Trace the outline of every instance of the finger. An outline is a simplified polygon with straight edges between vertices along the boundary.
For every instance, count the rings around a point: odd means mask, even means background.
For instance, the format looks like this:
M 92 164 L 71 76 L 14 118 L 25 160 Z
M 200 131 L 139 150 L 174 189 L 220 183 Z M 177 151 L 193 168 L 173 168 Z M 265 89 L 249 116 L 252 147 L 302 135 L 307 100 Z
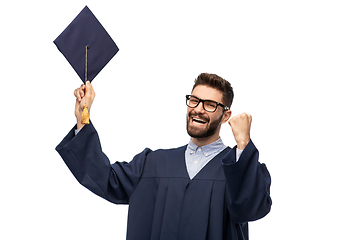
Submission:
M 228 124 L 232 127 L 233 116 L 230 120 L 229 118 Z
M 81 87 L 76 89 L 75 89 L 74 93 L 75 97 L 78 99 L 79 103 L 84 95 L 84 89 L 83 91 L 84 86 L 82 84 Z
M 90 81 L 87 81 L 86 83 L 86 87 L 85 85 L 87 92 L 93 93 L 93 87 Z
M 81 98 L 83 98 L 85 94 L 85 87 L 83 84 L 83 86 L 79 88 L 79 94 Z
M 74 95 L 79 102 L 81 101 L 81 98 L 79 88 L 74 90 Z

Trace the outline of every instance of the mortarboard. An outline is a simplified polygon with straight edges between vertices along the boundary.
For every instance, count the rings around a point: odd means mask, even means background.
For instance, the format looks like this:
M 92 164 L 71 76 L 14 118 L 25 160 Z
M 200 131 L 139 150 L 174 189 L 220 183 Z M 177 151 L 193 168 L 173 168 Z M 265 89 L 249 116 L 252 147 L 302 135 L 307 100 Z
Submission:
M 87 6 L 84 7 L 84 8 L 68 26 L 54 41 L 55 44 L 59 50 L 65 57 L 83 82 L 92 81 L 119 50 L 116 44 Z M 84 110 L 85 114 L 88 107 L 85 103 Z

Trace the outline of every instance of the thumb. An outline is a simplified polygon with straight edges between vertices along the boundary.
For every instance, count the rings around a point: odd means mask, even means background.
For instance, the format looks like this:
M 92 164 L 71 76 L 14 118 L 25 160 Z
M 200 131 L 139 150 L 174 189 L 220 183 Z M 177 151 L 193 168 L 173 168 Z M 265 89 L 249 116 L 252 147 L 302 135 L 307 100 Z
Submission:
M 87 93 L 89 93 L 93 92 L 93 87 L 90 81 L 86 81 L 85 85 Z
M 89 88 L 91 83 L 90 83 L 89 79 L 87 82 L 86 80 L 85 87 L 85 88 Z

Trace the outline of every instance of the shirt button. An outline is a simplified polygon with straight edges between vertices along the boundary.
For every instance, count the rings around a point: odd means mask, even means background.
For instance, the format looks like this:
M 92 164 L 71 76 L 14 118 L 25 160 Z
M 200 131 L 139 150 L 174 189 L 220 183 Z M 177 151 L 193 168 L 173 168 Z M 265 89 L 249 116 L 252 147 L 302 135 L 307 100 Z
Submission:
M 199 152 L 203 150 L 201 149 L 198 150 Z

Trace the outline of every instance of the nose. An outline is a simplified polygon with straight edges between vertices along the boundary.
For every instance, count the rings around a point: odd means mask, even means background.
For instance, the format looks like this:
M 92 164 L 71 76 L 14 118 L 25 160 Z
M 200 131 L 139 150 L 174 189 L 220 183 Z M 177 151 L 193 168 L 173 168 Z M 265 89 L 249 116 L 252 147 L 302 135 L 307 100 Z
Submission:
M 198 113 L 204 113 L 205 111 L 203 106 L 203 102 L 199 102 L 198 106 L 194 108 L 194 111 Z

